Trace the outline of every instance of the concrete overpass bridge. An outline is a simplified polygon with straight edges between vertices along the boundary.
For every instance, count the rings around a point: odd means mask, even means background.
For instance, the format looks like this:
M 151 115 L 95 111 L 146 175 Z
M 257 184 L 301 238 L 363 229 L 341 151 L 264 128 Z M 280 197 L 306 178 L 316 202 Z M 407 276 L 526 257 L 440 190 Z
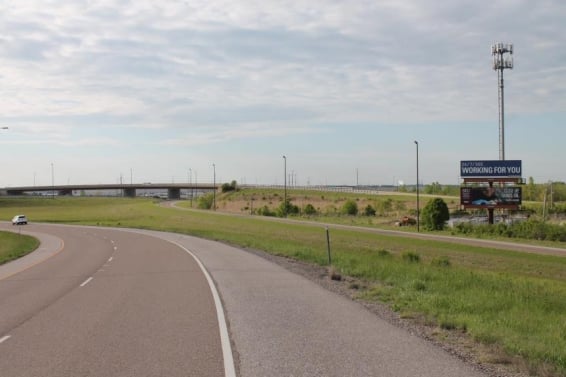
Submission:
M 2 194 L 15 196 L 33 193 L 56 193 L 59 195 L 72 195 L 73 191 L 121 191 L 125 197 L 136 197 L 139 190 L 151 191 L 158 190 L 167 190 L 167 197 L 170 199 L 179 199 L 181 195 L 181 190 L 207 191 L 218 190 L 220 184 L 204 183 L 142 183 L 138 184 L 135 183 L 131 184 L 96 184 L 64 185 L 34 186 L 8 187 L 0 190 Z

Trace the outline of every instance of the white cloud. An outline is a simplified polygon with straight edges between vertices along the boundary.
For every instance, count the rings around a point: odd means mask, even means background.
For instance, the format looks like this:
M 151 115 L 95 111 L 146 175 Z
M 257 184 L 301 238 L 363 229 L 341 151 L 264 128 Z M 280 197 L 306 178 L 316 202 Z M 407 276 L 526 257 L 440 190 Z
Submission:
M 251 138 L 274 138 L 284 136 L 311 135 L 321 134 L 321 131 L 305 126 L 296 126 L 286 127 L 282 124 L 274 124 L 275 122 L 268 124 L 246 124 L 235 127 L 216 127 L 211 131 L 209 126 L 198 127 L 191 130 L 191 133 L 172 139 L 161 140 L 158 144 L 180 146 L 194 146 L 207 145 L 226 142 L 237 142 L 244 139 L 248 140 Z
M 376 124 L 389 131 L 401 124 L 451 123 L 497 121 L 497 74 L 491 70 L 489 45 L 494 41 L 515 42 L 515 70 L 506 72 L 507 110 L 511 116 L 563 112 L 566 107 L 566 48 L 566 3 L 560 0 L 540 0 L 536 7 L 527 0 L 500 0 L 493 2 L 458 0 L 448 2 L 411 0 L 370 1 L 305 0 L 209 0 L 49 1 L 19 0 L 0 3 L 0 53 L 2 57 L 0 76 L 0 122 L 18 130 L 10 142 L 28 144 L 45 139 L 52 146 L 131 144 L 149 146 L 200 146 L 287 135 L 310 135 L 337 124 Z M 108 133 L 95 135 L 93 128 Z

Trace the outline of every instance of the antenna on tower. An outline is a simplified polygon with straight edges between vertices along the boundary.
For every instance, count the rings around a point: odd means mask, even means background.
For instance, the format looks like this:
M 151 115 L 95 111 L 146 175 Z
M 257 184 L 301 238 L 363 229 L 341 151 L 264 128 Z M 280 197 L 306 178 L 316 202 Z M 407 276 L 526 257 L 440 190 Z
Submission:
M 505 160 L 504 114 L 504 90 L 503 69 L 513 69 L 513 44 L 496 43 L 491 46 L 491 53 L 493 57 L 493 69 L 498 71 L 498 83 L 499 113 L 499 160 Z M 505 54 L 509 54 L 509 56 L 505 56 Z

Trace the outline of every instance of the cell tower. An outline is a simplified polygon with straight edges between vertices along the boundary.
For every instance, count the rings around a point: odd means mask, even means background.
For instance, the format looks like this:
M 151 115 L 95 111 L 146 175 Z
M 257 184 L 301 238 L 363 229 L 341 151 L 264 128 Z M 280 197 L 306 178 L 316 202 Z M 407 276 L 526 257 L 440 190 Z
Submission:
M 504 122 L 504 90 L 503 69 L 513 69 L 513 45 L 511 44 L 497 43 L 492 45 L 491 50 L 493 58 L 493 69 L 498 71 L 498 78 L 499 88 L 498 92 L 499 104 L 499 160 L 505 160 L 505 145 Z M 510 56 L 503 56 L 508 53 Z

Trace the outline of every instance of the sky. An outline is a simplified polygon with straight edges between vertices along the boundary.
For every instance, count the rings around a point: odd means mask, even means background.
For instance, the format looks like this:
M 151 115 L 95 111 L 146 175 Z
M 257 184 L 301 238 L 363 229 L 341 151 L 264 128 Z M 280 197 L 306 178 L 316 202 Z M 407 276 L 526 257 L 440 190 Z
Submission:
M 535 182 L 566 181 L 566 2 L 562 0 L 284 0 L 131 0 L 0 0 L 0 128 L 0 157 L 0 187 L 129 182 L 212 182 L 215 172 L 217 182 L 236 181 L 247 184 L 283 184 L 285 173 L 296 185 L 383 185 L 416 183 L 416 158 L 418 141 L 420 183 L 459 184 L 460 160 L 499 160 L 498 81 L 492 66 L 491 45 L 496 42 L 513 43 L 514 69 L 505 70 L 505 158 L 522 161 L 524 178 L 533 177 Z

